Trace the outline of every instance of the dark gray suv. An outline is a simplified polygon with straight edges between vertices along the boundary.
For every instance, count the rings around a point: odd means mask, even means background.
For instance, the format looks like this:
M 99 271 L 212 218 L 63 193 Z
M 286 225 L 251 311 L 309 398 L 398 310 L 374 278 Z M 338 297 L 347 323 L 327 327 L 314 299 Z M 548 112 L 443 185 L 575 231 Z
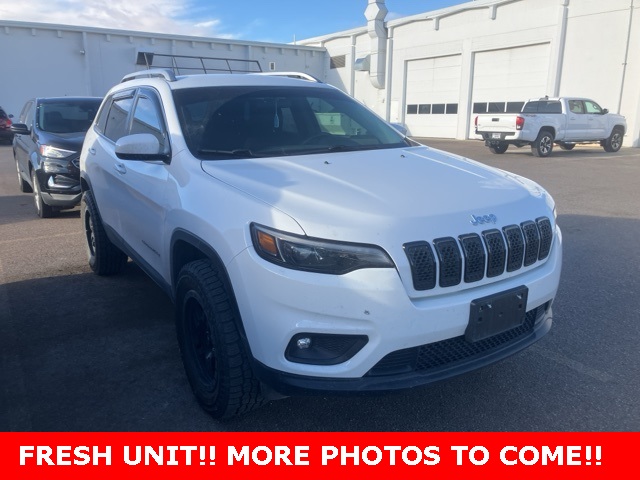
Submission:
M 94 119 L 101 102 L 100 97 L 57 97 L 55 98 L 37 98 L 29 100 L 23 108 L 18 122 L 12 125 L 11 129 L 14 134 L 13 149 L 20 191 L 25 192 L 33 192 L 35 206 L 38 216 L 45 218 L 53 216 L 59 210 L 72 208 L 79 204 L 81 195 L 78 158 L 86 132 Z

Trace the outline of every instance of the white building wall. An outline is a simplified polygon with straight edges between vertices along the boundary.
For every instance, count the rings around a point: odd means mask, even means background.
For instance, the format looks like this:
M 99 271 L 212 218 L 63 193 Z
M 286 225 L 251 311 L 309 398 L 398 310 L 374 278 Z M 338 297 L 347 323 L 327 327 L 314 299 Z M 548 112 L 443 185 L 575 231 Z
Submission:
M 103 95 L 126 74 L 147 68 L 136 64 L 138 52 L 152 52 L 156 54 L 178 55 L 257 60 L 263 71 L 268 71 L 272 62 L 276 71 L 303 71 L 320 78 L 325 78 L 329 60 L 324 48 L 255 42 L 245 42 L 220 39 L 169 35 L 32 23 L 7 21 L 0 20 L 0 63 L 3 72 L 0 91 L 0 104 L 9 112 L 17 116 L 26 100 L 34 96 Z M 169 66 L 168 60 L 156 57 L 153 65 Z M 202 73 L 202 71 L 184 71 L 181 73 Z M 344 87 L 338 81 L 337 86 Z
M 640 60 L 633 47 L 640 44 L 640 0 L 477 0 L 445 9 L 388 21 L 387 83 L 383 89 L 363 85 L 367 72 L 355 72 L 357 88 L 349 92 L 391 121 L 399 121 L 419 127 L 411 134 L 460 138 L 473 138 L 473 102 L 481 97 L 488 102 L 525 100 L 543 95 L 566 95 L 591 97 L 613 112 L 619 111 L 627 117 L 629 126 L 624 145 L 640 146 Z M 457 118 L 454 126 L 445 115 L 434 129 L 426 126 L 435 119 L 407 119 L 407 105 L 432 102 L 427 96 L 447 88 L 435 85 L 430 93 L 427 86 L 415 87 L 420 82 L 411 71 L 416 62 L 456 56 L 461 59 Z M 330 56 L 350 45 L 353 38 L 365 37 L 361 45 L 357 43 L 357 57 L 370 53 L 370 44 L 364 28 L 306 40 L 298 43 L 326 46 Z M 496 87 L 492 93 L 487 83 L 492 61 L 495 65 Z M 353 63 L 349 63 L 338 75 L 344 79 L 349 78 Z M 416 98 L 420 91 L 425 95 L 424 100 Z M 626 60 L 627 45 L 631 46 Z
M 640 0 L 475 0 L 456 6 L 386 22 L 388 37 L 384 88 L 375 88 L 367 72 L 354 69 L 355 61 L 371 54 L 372 43 L 364 19 L 362 28 L 301 41 L 296 45 L 273 44 L 18 22 L 0 21 L 0 64 L 4 73 L 0 93 L 0 105 L 17 116 L 25 100 L 33 96 L 72 95 L 102 95 L 125 74 L 145 67 L 135 65 L 138 52 L 258 60 L 265 71 L 273 61 L 277 71 L 305 71 L 344 90 L 390 121 L 411 124 L 418 135 L 473 139 L 473 104 L 483 101 L 492 102 L 523 100 L 544 94 L 591 97 L 609 110 L 626 115 L 628 123 L 625 145 L 640 146 L 640 59 L 636 51 L 640 41 Z M 448 97 L 457 89 L 457 114 L 436 119 L 417 116 L 408 121 L 407 105 L 454 102 Z M 419 63 L 438 63 L 444 57 L 459 59 L 454 79 L 441 74 L 436 82 L 421 79 L 413 70 Z M 345 68 L 330 68 L 330 57 L 345 56 Z M 496 92 L 491 92 L 489 76 L 494 61 Z M 447 90 L 447 99 L 436 98 Z

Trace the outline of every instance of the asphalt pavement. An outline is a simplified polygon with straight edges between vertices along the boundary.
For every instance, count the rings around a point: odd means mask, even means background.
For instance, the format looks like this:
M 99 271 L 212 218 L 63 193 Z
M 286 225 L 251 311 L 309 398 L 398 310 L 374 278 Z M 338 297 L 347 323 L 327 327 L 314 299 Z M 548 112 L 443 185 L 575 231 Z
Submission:
M 640 149 L 625 148 L 612 155 L 595 146 L 579 146 L 570 152 L 558 150 L 545 160 L 531 156 L 529 148 L 511 148 L 503 155 L 492 155 L 480 141 L 424 140 L 426 144 L 527 176 L 547 188 L 555 198 L 564 240 L 564 259 L 561 285 L 554 307 L 554 324 L 550 333 L 534 346 L 498 364 L 437 384 L 393 394 L 358 397 L 293 397 L 275 401 L 245 416 L 222 423 L 212 419 L 197 406 L 184 374 L 175 338 L 172 303 L 131 261 L 123 274 L 111 277 L 96 277 L 88 268 L 78 208 L 51 219 L 37 218 L 31 195 L 20 193 L 10 146 L 0 146 L 0 431 L 626 431 L 640 431 L 640 247 Z

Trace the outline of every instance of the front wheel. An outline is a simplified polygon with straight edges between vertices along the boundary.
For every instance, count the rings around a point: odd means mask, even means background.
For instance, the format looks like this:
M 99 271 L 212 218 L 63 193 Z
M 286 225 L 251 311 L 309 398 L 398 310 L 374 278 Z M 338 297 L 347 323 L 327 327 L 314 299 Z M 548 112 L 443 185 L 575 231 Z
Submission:
M 537 157 L 548 157 L 551 153 L 553 149 L 554 139 L 554 135 L 550 132 L 546 130 L 542 130 L 539 134 L 535 141 L 531 145 L 532 154 Z
M 85 191 L 82 197 L 81 204 L 81 218 L 84 229 L 86 240 L 87 255 L 90 267 L 97 275 L 110 275 L 118 273 L 123 269 L 127 261 L 127 256 L 111 242 L 107 236 L 91 191 Z
M 622 145 L 623 139 L 623 131 L 619 128 L 614 128 L 611 134 L 604 142 L 603 147 L 606 152 L 615 152 L 619 151 Z
M 497 154 L 502 154 L 507 151 L 509 145 L 505 142 L 500 142 L 492 144 L 489 145 L 489 149 L 492 153 Z
M 198 260 L 185 265 L 180 271 L 177 282 L 176 299 L 176 326 L 178 342 L 186 374 L 193 391 L 201 407 L 216 419 L 225 419 L 248 412 L 264 402 L 259 383 L 252 371 L 246 349 L 238 329 L 236 316 L 238 315 L 235 303 L 217 269 L 207 260 Z
M 31 193 L 32 191 L 31 187 L 29 186 L 28 182 L 23 179 L 22 176 L 18 160 L 16 158 L 15 160 L 17 173 L 18 183 L 18 187 L 20 191 L 20 192 L 27 193 Z
M 53 217 L 54 213 L 54 209 L 43 201 L 37 177 L 35 170 L 33 170 L 31 176 L 34 202 L 37 214 L 41 218 L 49 218 Z

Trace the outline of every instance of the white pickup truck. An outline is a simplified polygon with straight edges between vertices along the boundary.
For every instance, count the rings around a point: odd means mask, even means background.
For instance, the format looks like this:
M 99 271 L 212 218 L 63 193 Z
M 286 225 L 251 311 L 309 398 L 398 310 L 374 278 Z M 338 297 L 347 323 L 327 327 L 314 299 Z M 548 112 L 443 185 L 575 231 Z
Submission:
M 533 99 L 526 102 L 520 114 L 480 114 L 475 119 L 475 133 L 482 136 L 485 143 L 493 153 L 500 154 L 504 153 L 510 144 L 519 147 L 530 144 L 533 156 L 544 157 L 550 156 L 555 142 L 564 150 L 571 150 L 577 143 L 598 143 L 608 152 L 616 152 L 621 148 L 626 129 L 626 121 L 624 116 L 610 113 L 591 100 L 582 98 L 545 98 Z

